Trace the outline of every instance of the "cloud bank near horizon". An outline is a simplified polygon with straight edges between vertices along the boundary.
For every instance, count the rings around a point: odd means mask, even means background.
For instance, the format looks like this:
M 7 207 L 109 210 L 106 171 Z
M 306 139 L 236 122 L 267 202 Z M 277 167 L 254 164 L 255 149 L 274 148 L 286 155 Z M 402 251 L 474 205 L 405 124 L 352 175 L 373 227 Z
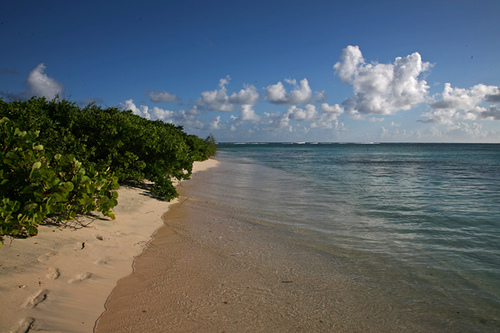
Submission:
M 251 134 L 268 132 L 299 133 L 306 134 L 312 131 L 325 130 L 336 135 L 349 130 L 345 120 L 378 122 L 416 108 L 426 108 L 418 122 L 432 126 L 445 126 L 441 133 L 456 131 L 472 134 L 481 132 L 481 121 L 500 121 L 500 87 L 480 83 L 470 88 L 452 87 L 451 83 L 445 83 L 442 93 L 431 96 L 429 83 L 423 78 L 436 65 L 423 61 L 418 51 L 404 57 L 396 57 L 392 63 L 367 62 L 358 46 L 349 45 L 341 51 L 339 60 L 332 67 L 335 76 L 343 83 L 352 87 L 352 95 L 337 103 L 328 102 L 325 90 L 314 91 L 306 77 L 298 81 L 294 78 L 287 78 L 259 89 L 252 84 L 245 84 L 237 91 L 228 91 L 232 80 L 229 75 L 220 79 L 216 89 L 202 91 L 197 99 L 184 104 L 178 95 L 167 91 L 148 91 L 146 95 L 151 103 L 179 103 L 172 111 L 158 106 L 136 105 L 133 99 L 126 99 L 118 106 L 123 110 L 130 110 L 135 114 L 148 119 L 156 119 L 182 126 L 189 130 L 200 131 L 212 131 L 243 132 Z M 30 72 L 26 81 L 28 91 L 20 94 L 52 99 L 64 92 L 64 85 L 45 74 L 46 67 L 42 62 Z M 418 137 L 419 133 L 410 133 L 391 125 L 391 130 L 386 126 L 380 128 L 380 137 L 388 136 L 390 132 L 404 137 L 412 135 Z M 274 108 L 287 107 L 285 111 L 268 111 Z M 437 137 L 439 133 L 430 133 Z

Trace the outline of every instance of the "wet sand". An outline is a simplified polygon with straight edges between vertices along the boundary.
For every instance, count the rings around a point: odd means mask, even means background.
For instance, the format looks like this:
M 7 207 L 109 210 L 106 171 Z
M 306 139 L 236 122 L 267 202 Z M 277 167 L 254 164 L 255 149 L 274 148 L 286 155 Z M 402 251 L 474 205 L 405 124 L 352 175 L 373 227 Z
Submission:
M 97 216 L 93 217 L 80 217 L 64 226 L 40 225 L 38 236 L 25 239 L 4 239 L 4 244 L 0 249 L 0 332 L 21 332 L 36 331 L 59 332 L 92 332 L 96 321 L 105 309 L 104 304 L 119 279 L 129 275 L 133 270 L 132 265 L 134 258 L 144 250 L 156 230 L 163 226 L 162 216 L 175 201 L 170 203 L 154 199 L 145 191 L 137 188 L 121 187 L 119 191 L 119 205 L 114 209 L 116 217 L 114 221 Z M 195 164 L 194 172 L 214 166 L 217 162 L 210 160 Z
M 442 325 L 442 319 L 427 312 L 425 304 L 404 304 L 398 307 L 377 287 L 378 281 L 356 271 L 354 263 L 357 259 L 346 253 L 317 248 L 317 244 L 302 243 L 295 234 L 257 222 L 211 197 L 211 179 L 216 172 L 224 178 L 224 163 L 218 167 L 195 175 L 191 181 L 184 182 L 180 188 L 181 198 L 164 216 L 166 226 L 160 229 L 147 249 L 135 261 L 133 273 L 120 281 L 105 305 L 106 309 L 97 323 L 95 332 L 355 332 L 417 332 L 432 328 L 436 331 L 446 331 L 447 327 Z M 232 195 L 229 188 L 225 195 Z

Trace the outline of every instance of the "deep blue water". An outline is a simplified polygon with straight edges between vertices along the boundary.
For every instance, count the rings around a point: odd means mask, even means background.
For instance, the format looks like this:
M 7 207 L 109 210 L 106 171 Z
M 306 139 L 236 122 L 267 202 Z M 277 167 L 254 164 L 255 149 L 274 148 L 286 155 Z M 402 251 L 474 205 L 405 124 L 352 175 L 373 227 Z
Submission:
M 481 315 L 485 322 L 500 323 L 500 144 L 324 144 L 219 144 L 217 159 L 247 166 L 231 181 L 234 194 L 246 198 L 240 205 L 247 205 L 249 210 L 258 211 L 258 218 L 269 224 L 289 228 L 306 241 L 332 247 L 361 258 L 365 256 L 371 265 L 387 275 L 401 276 L 410 272 L 417 277 L 424 277 L 420 292 L 438 291 L 447 301 L 465 303 L 470 310 Z

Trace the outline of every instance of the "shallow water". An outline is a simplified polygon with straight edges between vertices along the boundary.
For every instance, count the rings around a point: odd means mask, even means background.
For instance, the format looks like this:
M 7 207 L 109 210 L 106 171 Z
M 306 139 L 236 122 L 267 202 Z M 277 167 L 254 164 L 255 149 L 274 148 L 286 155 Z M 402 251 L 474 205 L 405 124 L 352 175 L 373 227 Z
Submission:
M 220 145 L 217 157 L 222 162 L 215 168 L 198 173 L 180 185 L 180 203 L 164 215 L 167 226 L 160 230 L 144 253 L 136 259 L 132 275 L 120 281 L 106 304 L 107 310 L 100 319 L 96 332 L 150 331 L 167 332 L 500 332 L 499 261 L 499 146 L 411 145 L 307 145 Z
M 236 145 L 220 145 L 217 158 L 226 162 L 214 172 L 199 197 L 208 199 L 212 198 L 238 217 L 269 228 L 268 233 L 285 234 L 289 236 L 284 241 L 305 246 L 312 255 L 341 257 L 345 265 L 345 273 L 387 301 L 392 309 L 429 314 L 423 321 L 431 322 L 436 318 L 442 318 L 435 328 L 453 327 L 470 331 L 485 331 L 498 330 L 500 323 L 500 145 L 407 144 L 355 145 L 292 145 L 288 144 Z M 311 259 L 307 254 L 301 260 L 310 265 Z M 339 265 L 335 259 L 322 265 Z

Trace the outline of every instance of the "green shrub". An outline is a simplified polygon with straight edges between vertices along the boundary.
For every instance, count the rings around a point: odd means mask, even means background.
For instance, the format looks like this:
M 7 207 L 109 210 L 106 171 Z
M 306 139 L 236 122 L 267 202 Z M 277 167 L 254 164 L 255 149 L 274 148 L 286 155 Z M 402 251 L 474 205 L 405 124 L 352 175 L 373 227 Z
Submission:
M 211 136 L 204 140 L 194 135 L 187 135 L 181 126 L 148 120 L 127 111 L 90 105 L 82 109 L 74 103 L 64 100 L 48 101 L 44 98 L 33 98 L 26 101 L 0 101 L 0 118 L 6 117 L 1 126 L 2 145 L 0 172 L 1 189 L 4 199 L 1 204 L 1 234 L 27 233 L 32 235 L 43 217 L 56 214 L 60 219 L 73 218 L 76 213 L 87 212 L 97 209 L 112 217 L 111 209 L 116 203 L 117 182 L 131 181 L 138 183 L 145 179 L 154 183 L 150 188 L 152 194 L 168 201 L 178 196 L 171 179 L 187 179 L 191 176 L 193 162 L 205 160 L 216 153 L 215 139 Z
M 0 203 L 0 236 L 7 235 L 36 235 L 38 226 L 46 217 L 54 217 L 59 220 L 73 219 L 78 212 L 84 214 L 93 211 L 98 211 L 114 219 L 112 208 L 117 205 L 117 196 L 118 181 L 109 172 L 101 174 L 92 170 L 87 171 L 82 167 L 82 163 L 71 156 L 56 155 L 52 158 L 37 141 L 39 133 L 31 131 L 22 131 L 14 127 L 12 121 L 5 117 L 0 120 L 0 195 L 3 199 Z

